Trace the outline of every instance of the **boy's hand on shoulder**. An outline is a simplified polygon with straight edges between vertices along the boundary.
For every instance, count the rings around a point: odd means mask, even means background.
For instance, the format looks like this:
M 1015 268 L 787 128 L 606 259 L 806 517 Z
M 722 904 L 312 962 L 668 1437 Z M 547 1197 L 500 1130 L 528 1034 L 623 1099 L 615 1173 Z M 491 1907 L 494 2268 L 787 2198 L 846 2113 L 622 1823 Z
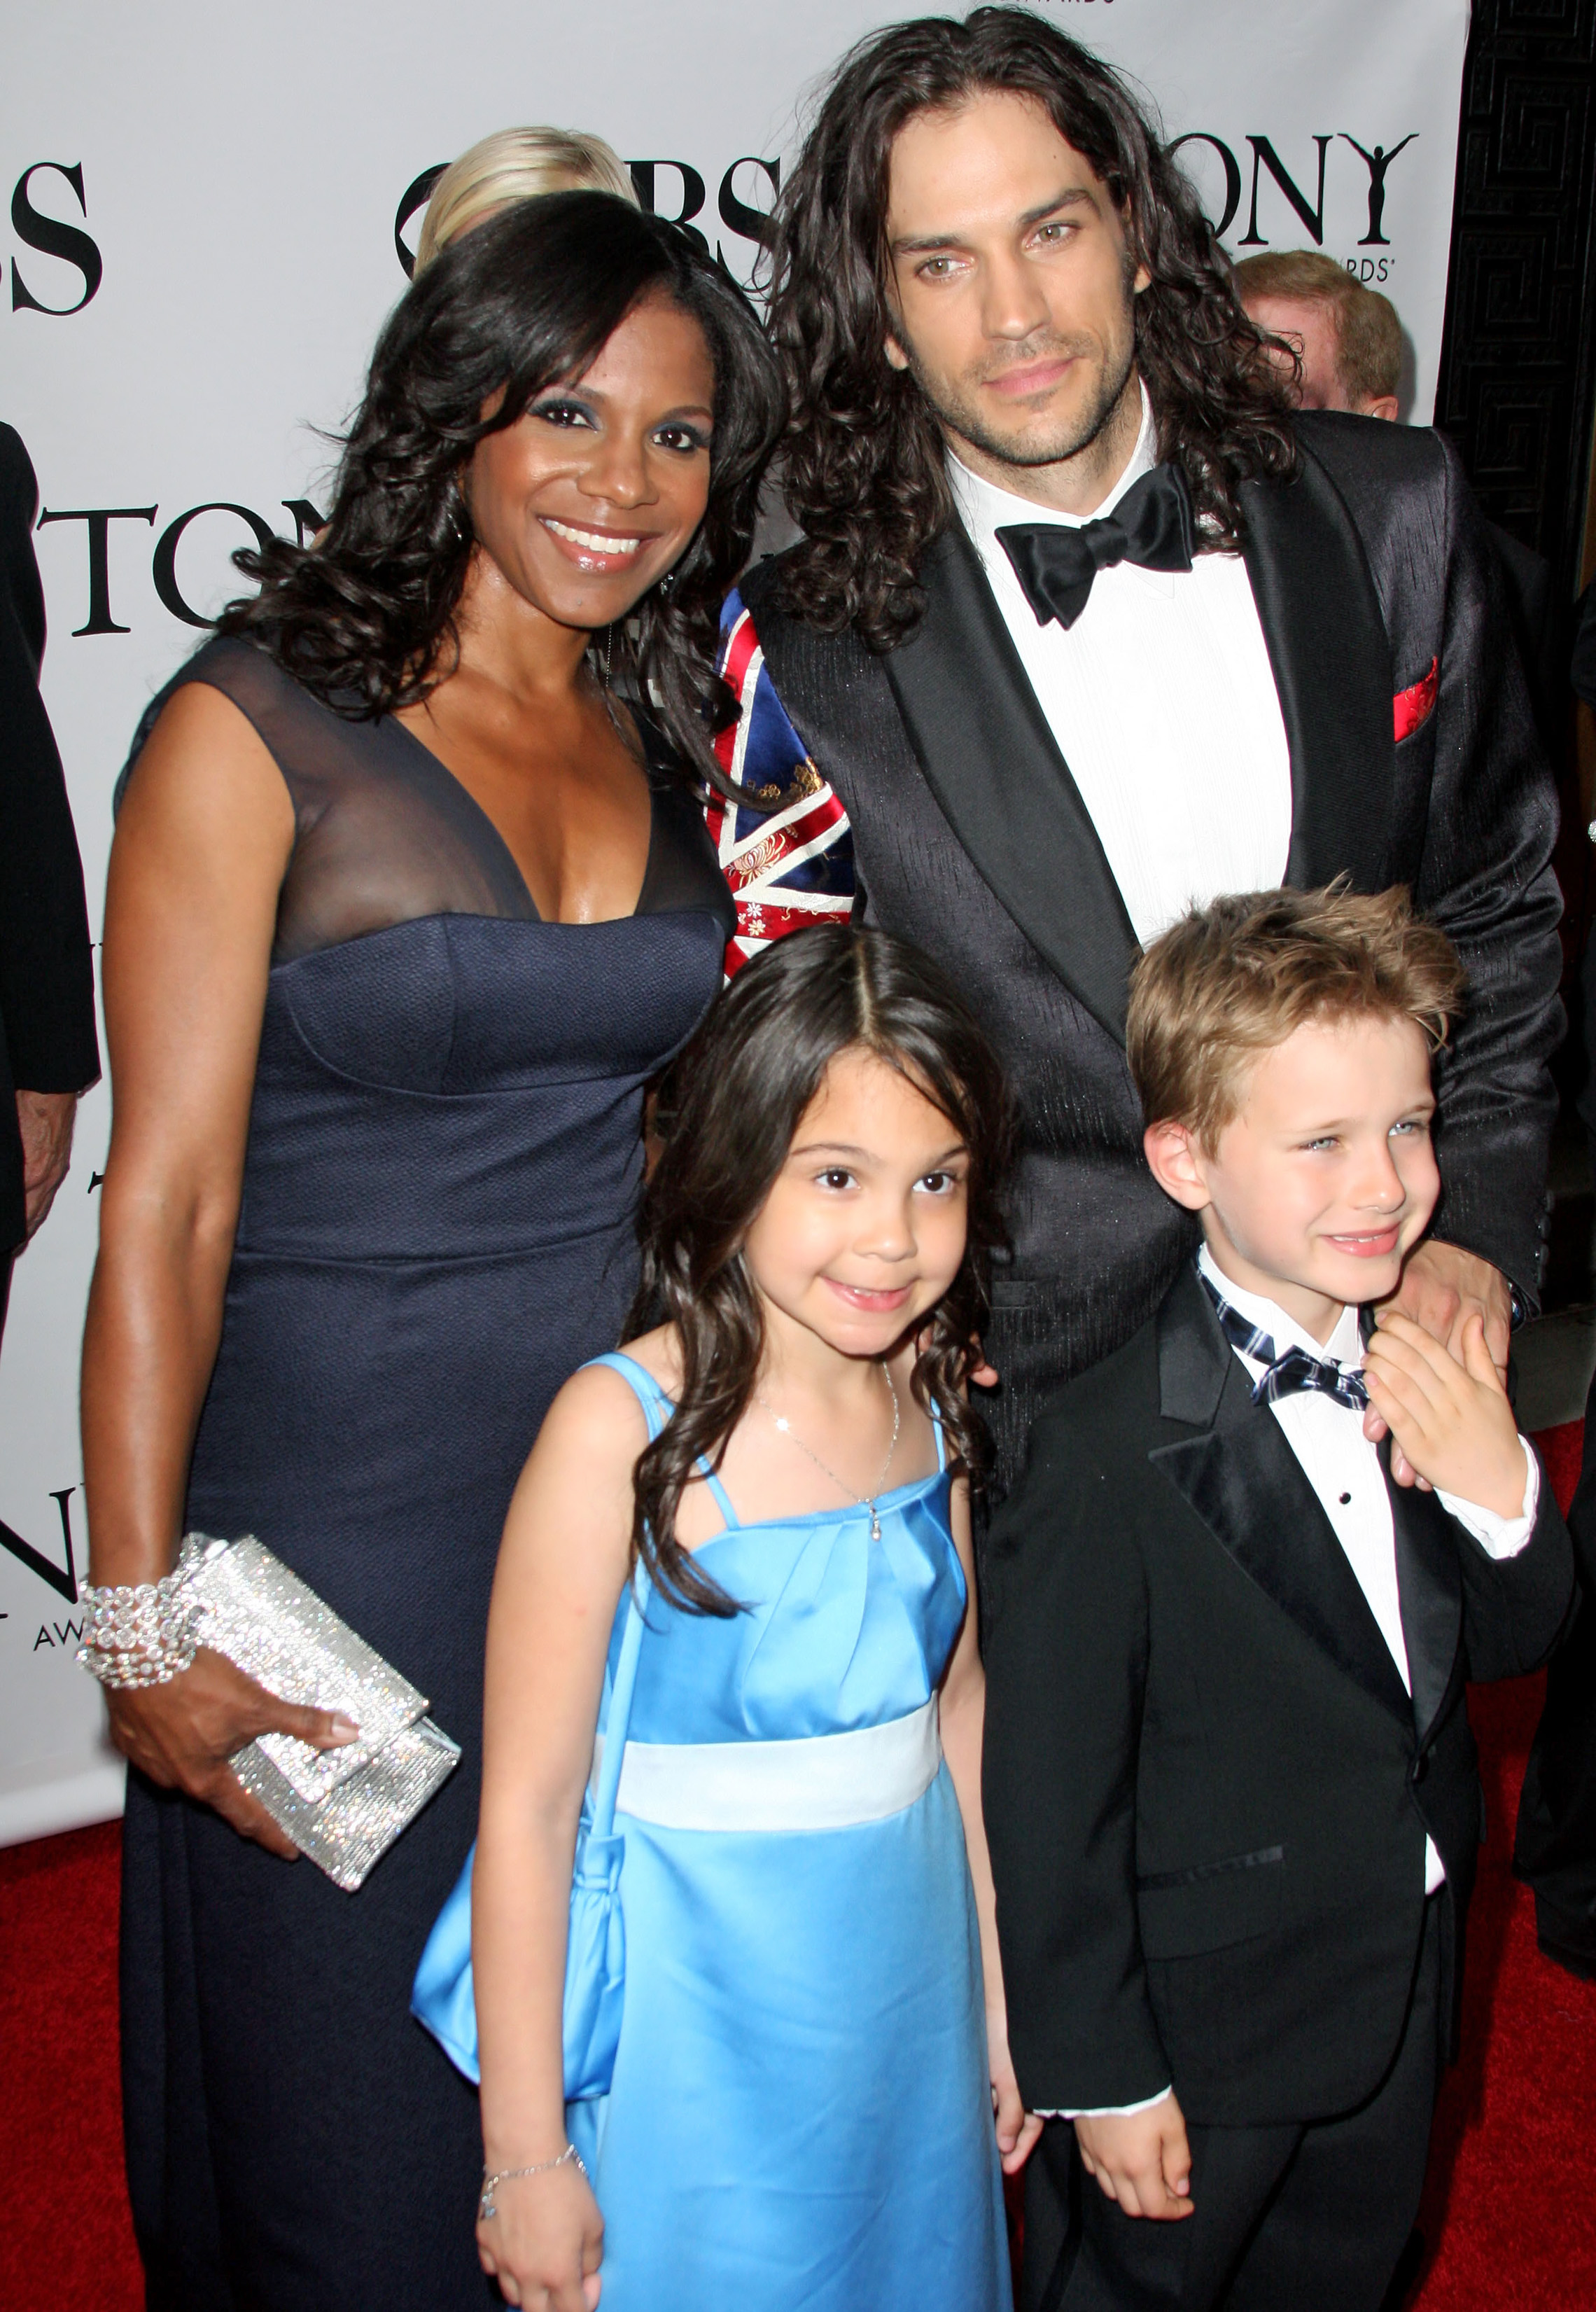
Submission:
M 1190 2153 L 1183 2115 L 1173 2090 L 1147 2109 L 1132 2114 L 1082 2115 L 1073 2122 L 1084 2166 L 1107 2197 L 1113 2198 L 1128 2216 L 1175 2221 L 1194 2212 L 1190 2193 Z
M 1435 1488 L 1505 1518 L 1516 1518 L 1522 1511 L 1527 1475 L 1525 1457 L 1504 1383 L 1487 1344 L 1484 1321 L 1472 1312 L 1461 1327 L 1461 1358 L 1410 1319 L 1388 1309 L 1382 1314 L 1365 1353 L 1364 1373 L 1373 1407 L 1388 1424 L 1393 1439 L 1413 1467 Z

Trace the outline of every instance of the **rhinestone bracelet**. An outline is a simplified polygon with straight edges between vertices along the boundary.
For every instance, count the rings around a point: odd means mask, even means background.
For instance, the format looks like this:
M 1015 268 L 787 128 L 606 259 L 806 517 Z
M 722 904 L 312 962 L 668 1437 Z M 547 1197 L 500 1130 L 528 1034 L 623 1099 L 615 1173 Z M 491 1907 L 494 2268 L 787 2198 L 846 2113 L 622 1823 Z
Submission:
M 141 1688 L 165 1683 L 189 1668 L 198 1644 L 199 1608 L 183 1595 L 199 1551 L 192 1542 L 185 1542 L 174 1570 L 156 1582 L 133 1585 L 83 1585 L 79 1600 L 83 1607 L 83 1642 L 75 1659 L 107 1687 Z

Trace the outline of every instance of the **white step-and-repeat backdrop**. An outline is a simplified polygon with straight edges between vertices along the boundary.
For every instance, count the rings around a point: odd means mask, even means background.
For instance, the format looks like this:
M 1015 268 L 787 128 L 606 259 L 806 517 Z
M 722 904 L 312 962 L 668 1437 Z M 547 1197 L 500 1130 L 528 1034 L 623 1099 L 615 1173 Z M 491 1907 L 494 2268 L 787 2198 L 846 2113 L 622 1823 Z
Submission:
M 111 786 L 140 711 L 237 583 L 227 556 L 253 536 L 315 523 L 336 430 L 353 405 L 374 332 L 406 284 L 396 239 L 414 246 L 416 180 L 494 127 L 536 121 L 598 130 L 630 161 L 643 200 L 689 223 L 745 281 L 806 92 L 850 41 L 898 11 L 873 0 L 596 0 L 576 10 L 532 0 L 275 0 L 266 8 L 197 0 L 54 0 L 13 19 L 0 95 L 1 417 L 18 427 L 38 468 L 43 505 L 37 543 L 50 611 L 44 693 L 65 758 L 96 927 L 109 841 Z M 1430 416 L 1442 325 L 1468 0 L 1040 0 L 1048 17 L 1129 70 L 1152 95 L 1230 249 L 1318 246 L 1394 298 L 1410 342 L 1409 416 Z M 104 1085 L 83 1101 L 73 1167 L 47 1227 L 18 1264 L 0 1363 L 0 1843 L 117 1813 L 121 1770 L 103 1743 L 99 1692 L 73 1660 L 86 1549 L 76 1415 L 78 1350 L 109 1119 Z

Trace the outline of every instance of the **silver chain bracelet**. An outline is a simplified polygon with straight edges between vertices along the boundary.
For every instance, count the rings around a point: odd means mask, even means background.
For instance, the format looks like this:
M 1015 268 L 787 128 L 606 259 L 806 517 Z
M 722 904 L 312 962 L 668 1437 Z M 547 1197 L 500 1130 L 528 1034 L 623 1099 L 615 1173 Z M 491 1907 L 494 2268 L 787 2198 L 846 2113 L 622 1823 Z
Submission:
M 568 2142 L 563 2151 L 552 2160 L 504 2171 L 484 2172 L 478 2210 L 478 2220 L 484 2221 L 493 2219 L 497 2212 L 493 2196 L 495 2188 L 505 2181 L 552 2171 L 572 2162 L 586 2178 L 589 2172 L 575 2145 Z
M 183 1595 L 199 1551 L 195 1542 L 185 1542 L 174 1570 L 155 1582 L 128 1585 L 83 1585 L 79 1600 L 83 1608 L 83 1642 L 74 1658 L 105 1686 L 119 1688 L 143 1688 L 168 1682 L 190 1668 L 198 1644 L 199 1608 Z

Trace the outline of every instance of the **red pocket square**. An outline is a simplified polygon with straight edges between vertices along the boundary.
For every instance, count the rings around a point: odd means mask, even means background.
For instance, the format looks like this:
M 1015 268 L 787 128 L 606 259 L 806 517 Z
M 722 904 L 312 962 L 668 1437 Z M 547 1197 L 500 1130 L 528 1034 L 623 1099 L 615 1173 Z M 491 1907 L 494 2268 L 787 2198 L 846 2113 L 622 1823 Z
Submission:
M 1421 679 L 1396 694 L 1393 699 L 1394 736 L 1398 744 L 1423 726 L 1434 711 L 1438 693 L 1438 658 L 1434 658 L 1428 670 Z

